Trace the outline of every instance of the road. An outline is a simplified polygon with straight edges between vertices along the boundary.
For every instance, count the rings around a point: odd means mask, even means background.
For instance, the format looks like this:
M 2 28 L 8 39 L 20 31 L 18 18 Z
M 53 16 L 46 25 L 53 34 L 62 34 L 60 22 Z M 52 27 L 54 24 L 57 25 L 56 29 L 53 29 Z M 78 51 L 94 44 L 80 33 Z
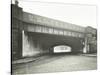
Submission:
M 13 75 L 20 74 L 25 74 L 40 73 L 45 73 L 50 72 L 48 73 L 53 72 L 61 72 L 74 71 L 89 70 L 93 70 L 97 69 L 97 59 L 96 59 L 97 57 L 86 56 L 80 55 L 76 55 L 62 54 L 58 54 L 54 55 L 49 55 L 43 56 L 38 59 L 35 61 L 23 64 L 18 64 L 13 66 L 13 71 L 12 69 Z

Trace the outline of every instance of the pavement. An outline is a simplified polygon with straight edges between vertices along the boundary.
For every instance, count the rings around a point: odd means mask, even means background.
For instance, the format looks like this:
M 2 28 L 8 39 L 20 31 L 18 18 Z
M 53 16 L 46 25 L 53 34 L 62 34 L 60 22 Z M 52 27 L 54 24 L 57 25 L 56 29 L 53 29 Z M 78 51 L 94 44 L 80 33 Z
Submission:
M 33 61 L 34 61 L 38 58 L 34 58 L 28 57 L 29 58 L 25 58 L 12 61 L 12 64 L 15 64 L 26 63 Z
M 97 53 L 94 53 L 90 54 L 82 54 L 80 55 L 86 56 L 97 57 Z
M 40 73 L 44 73 L 57 72 L 75 71 L 90 70 L 96 70 L 97 68 L 97 57 L 96 57 L 91 54 L 92 55 L 88 54 L 82 54 L 84 55 L 76 54 L 56 54 L 52 55 L 46 55 L 38 57 L 37 58 L 35 61 L 32 61 L 28 63 L 25 62 L 29 60 L 33 60 L 33 58 L 27 58 L 28 60 L 24 59 L 26 60 L 24 63 L 25 64 L 17 64 L 17 63 L 13 65 L 12 66 L 12 75 L 17 75 L 21 74 L 19 75 L 26 74 Z
M 42 57 L 46 55 L 40 55 L 36 56 L 26 57 L 12 61 L 12 65 L 17 64 L 21 64 L 30 62 L 34 61 L 38 59 L 42 56 Z
M 41 57 L 43 57 L 43 54 L 42 56 L 32 57 L 28 57 L 16 60 L 12 61 L 12 65 L 17 64 L 27 63 L 30 62 L 35 61 Z M 97 54 L 95 53 L 91 54 L 81 54 L 79 55 L 92 57 L 97 57 Z

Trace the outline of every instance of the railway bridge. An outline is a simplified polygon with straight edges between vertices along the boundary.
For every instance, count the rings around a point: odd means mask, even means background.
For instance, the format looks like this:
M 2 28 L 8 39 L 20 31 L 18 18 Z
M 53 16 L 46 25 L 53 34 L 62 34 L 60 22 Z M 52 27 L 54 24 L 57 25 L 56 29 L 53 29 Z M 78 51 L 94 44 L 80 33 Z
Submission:
M 26 12 L 24 12 L 22 8 L 15 4 L 11 4 L 11 21 L 12 25 L 11 26 L 12 40 L 12 55 L 13 59 L 15 59 L 30 56 L 34 56 L 40 54 L 50 53 L 53 51 L 50 48 L 57 45 L 67 45 L 71 47 L 72 49 L 72 53 L 84 52 L 84 49 L 86 53 L 89 52 L 90 52 L 88 48 L 88 43 L 87 45 L 88 40 L 87 39 L 87 35 L 95 35 L 96 31 L 96 30 L 90 27 L 88 28 L 84 27 L 69 23 L 45 17 L 30 13 Z M 90 28 L 90 32 L 89 30 Z

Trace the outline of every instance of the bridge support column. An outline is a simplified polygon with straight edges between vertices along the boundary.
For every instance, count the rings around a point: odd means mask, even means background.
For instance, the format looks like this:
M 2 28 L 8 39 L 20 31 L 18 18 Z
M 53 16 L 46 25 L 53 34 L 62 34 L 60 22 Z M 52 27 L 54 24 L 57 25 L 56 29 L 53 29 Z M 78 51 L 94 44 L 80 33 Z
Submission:
M 85 38 L 85 45 L 83 49 L 83 53 L 89 53 L 89 45 L 87 41 L 87 38 Z
M 23 47 L 22 52 L 22 56 L 24 57 L 37 56 L 44 53 L 46 52 L 42 49 L 42 44 L 40 40 L 41 40 L 40 37 L 35 36 L 38 34 L 31 33 L 30 35 L 30 32 L 27 32 L 23 30 L 22 32 L 23 38 L 22 37 L 23 41 L 22 49 Z
M 16 29 L 12 29 L 12 33 L 11 38 L 12 36 L 11 44 L 12 42 L 11 46 L 12 44 L 11 49 L 12 53 L 11 51 L 12 56 L 12 60 L 16 60 L 21 58 L 22 56 L 22 34 L 21 30 Z

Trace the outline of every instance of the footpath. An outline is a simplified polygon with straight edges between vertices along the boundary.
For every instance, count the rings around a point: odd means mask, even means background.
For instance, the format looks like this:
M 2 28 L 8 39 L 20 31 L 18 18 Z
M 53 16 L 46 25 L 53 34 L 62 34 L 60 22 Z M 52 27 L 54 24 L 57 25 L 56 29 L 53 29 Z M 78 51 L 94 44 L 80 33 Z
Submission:
M 81 54 L 79 55 L 88 56 L 93 57 L 97 57 L 97 53 L 92 53 L 90 54 Z
M 39 56 L 31 57 L 27 57 L 16 60 L 12 61 L 12 65 L 17 64 L 22 64 L 34 61 L 37 61 L 35 60 L 42 58 L 40 57 L 45 57 L 47 55 L 37 55 Z

